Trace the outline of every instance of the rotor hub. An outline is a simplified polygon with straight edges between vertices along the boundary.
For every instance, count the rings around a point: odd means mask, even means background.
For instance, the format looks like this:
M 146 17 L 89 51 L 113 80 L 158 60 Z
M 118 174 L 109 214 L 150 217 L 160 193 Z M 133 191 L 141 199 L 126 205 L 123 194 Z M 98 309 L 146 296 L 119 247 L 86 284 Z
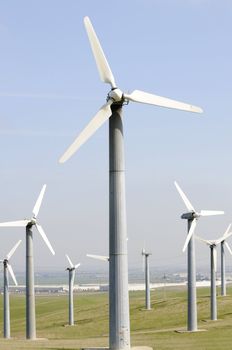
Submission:
M 123 96 L 123 92 L 119 89 L 116 86 L 114 89 L 113 87 L 109 93 L 108 92 L 107 100 L 112 100 L 114 102 L 120 102 L 124 100 Z

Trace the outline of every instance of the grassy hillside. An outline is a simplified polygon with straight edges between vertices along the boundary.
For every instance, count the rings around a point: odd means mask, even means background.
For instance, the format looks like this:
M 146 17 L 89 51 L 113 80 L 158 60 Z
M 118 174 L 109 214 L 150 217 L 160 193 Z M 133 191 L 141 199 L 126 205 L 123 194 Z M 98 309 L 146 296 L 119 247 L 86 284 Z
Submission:
M 186 288 L 173 288 L 166 291 L 165 296 L 162 290 L 154 291 L 151 296 L 152 310 L 148 311 L 144 310 L 144 292 L 132 292 L 130 296 L 131 330 L 132 346 L 143 345 L 151 346 L 155 350 L 189 350 L 232 349 L 231 340 L 232 316 L 232 288 L 228 289 L 228 297 L 218 297 L 218 321 L 210 321 L 209 288 L 198 289 L 198 310 L 199 328 L 206 330 L 202 332 L 178 334 L 176 330 L 186 329 Z M 11 332 L 13 339 L 9 340 L 0 339 L 0 349 L 6 350 L 31 349 L 77 349 L 82 347 L 99 346 L 108 346 L 108 293 L 94 293 L 92 294 L 80 294 L 75 296 L 75 326 L 71 327 L 66 326 L 68 315 L 68 303 L 67 296 L 37 296 L 36 300 L 37 320 L 37 337 L 46 339 L 35 341 L 25 341 L 25 296 L 11 296 Z M 0 337 L 3 338 L 2 327 L 2 317 L 0 317 Z M 2 316 L 2 297 L 1 297 L 0 311 Z

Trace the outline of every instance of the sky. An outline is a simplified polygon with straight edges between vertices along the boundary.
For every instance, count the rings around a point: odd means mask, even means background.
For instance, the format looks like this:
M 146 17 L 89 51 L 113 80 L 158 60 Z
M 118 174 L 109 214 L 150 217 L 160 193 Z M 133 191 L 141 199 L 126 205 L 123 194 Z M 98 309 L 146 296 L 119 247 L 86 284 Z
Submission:
M 220 237 L 232 219 L 231 142 L 232 119 L 231 114 L 232 73 L 231 65 L 232 59 L 231 37 L 232 27 L 232 1 L 188 0 L 133 0 L 112 2 L 104 0 L 94 1 L 87 0 L 9 1 L 0 3 L 0 222 L 31 217 L 34 204 L 43 184 L 47 183 L 47 188 L 38 218 L 56 252 L 53 257 L 35 230 L 34 236 L 35 270 L 63 270 L 68 266 L 64 256 L 67 252 L 75 263 L 82 262 L 81 269 L 101 268 L 103 263 L 86 258 L 86 253 L 108 255 L 108 123 L 102 126 L 92 138 L 64 165 L 59 164 L 58 160 L 64 151 L 104 103 L 110 86 L 101 82 L 90 47 L 83 23 L 84 16 L 89 15 L 119 87 L 124 91 L 142 90 L 203 107 L 204 113 L 200 115 L 130 102 L 124 109 L 124 124 L 126 167 L 126 186 L 129 268 L 142 268 L 141 251 L 144 245 L 152 254 L 150 258 L 151 266 L 167 270 L 175 266 L 186 266 L 186 254 L 181 253 L 186 235 L 186 221 L 179 219 L 185 208 L 174 186 L 174 180 L 178 182 L 197 210 L 206 209 L 224 210 L 226 215 L 199 219 L 196 234 L 209 239 Z M 0 256 L 4 256 L 19 239 L 24 239 L 11 261 L 16 271 L 25 269 L 25 233 L 23 228 L 0 228 L 1 245 Z M 204 245 L 196 243 L 197 269 L 209 265 L 209 249 Z M 227 254 L 227 264 L 231 267 L 232 257 Z

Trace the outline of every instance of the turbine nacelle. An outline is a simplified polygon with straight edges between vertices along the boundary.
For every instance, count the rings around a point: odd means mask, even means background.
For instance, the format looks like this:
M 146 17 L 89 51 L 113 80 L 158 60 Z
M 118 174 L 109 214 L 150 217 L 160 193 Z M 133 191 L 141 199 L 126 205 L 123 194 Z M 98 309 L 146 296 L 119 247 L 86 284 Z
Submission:
M 37 221 L 35 217 L 33 217 L 29 220 L 28 221 L 27 227 L 28 225 L 28 227 L 32 227 L 32 226 L 36 225 Z
M 107 100 L 108 101 L 110 100 L 114 102 L 122 102 L 124 101 L 123 92 L 118 88 L 112 88 L 110 92 L 108 93 Z
M 186 212 L 188 213 L 183 213 L 181 216 L 182 220 L 183 219 L 191 220 L 196 219 L 200 217 L 200 214 L 193 212 Z

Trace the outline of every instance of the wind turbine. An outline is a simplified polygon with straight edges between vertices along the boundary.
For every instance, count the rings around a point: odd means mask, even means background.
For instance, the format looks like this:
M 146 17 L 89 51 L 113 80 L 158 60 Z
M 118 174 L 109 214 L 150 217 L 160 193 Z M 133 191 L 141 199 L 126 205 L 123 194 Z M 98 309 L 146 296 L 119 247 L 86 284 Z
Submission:
M 175 181 L 175 185 L 179 193 L 187 208 L 188 212 L 183 214 L 182 214 L 181 218 L 187 220 L 188 224 L 187 228 L 188 232 L 187 237 L 184 244 L 183 251 L 184 252 L 188 246 L 188 268 L 187 266 L 188 272 L 188 318 L 187 331 L 197 331 L 197 315 L 196 292 L 196 277 L 195 254 L 195 244 L 193 235 L 196 227 L 197 221 L 201 216 L 205 216 L 220 215 L 225 213 L 222 211 L 216 211 L 202 210 L 199 212 L 196 211 L 184 193 Z
M 4 331 L 4 338 L 10 338 L 10 312 L 9 293 L 9 285 L 8 270 L 16 286 L 18 285 L 12 268 L 9 262 L 9 261 L 18 247 L 22 241 L 20 239 L 16 244 L 10 251 L 3 260 L 0 260 L 3 264 L 4 278 L 4 327 L 3 325 Z
M 111 88 L 107 96 L 106 101 L 94 117 L 66 151 L 60 159 L 61 164 L 66 161 L 96 132 L 99 127 L 109 119 L 109 181 L 110 185 L 109 192 L 110 221 L 109 244 L 109 301 L 109 327 L 110 331 L 109 340 L 109 347 L 113 350 L 121 350 L 130 348 L 130 332 L 129 309 L 128 280 L 127 241 L 125 191 L 124 156 L 123 124 L 122 119 L 122 106 L 131 101 L 193 112 L 202 113 L 201 108 L 190 105 L 147 93 L 139 90 L 136 90 L 129 94 L 122 92 L 117 86 L 112 72 L 106 58 L 100 43 L 94 30 L 89 18 L 85 16 L 84 23 L 101 80 L 106 83 L 110 84 Z
M 145 261 L 145 293 L 146 299 L 145 297 L 146 303 L 146 309 L 149 310 L 151 309 L 150 300 L 150 279 L 149 262 L 149 255 L 151 255 L 151 253 L 146 252 L 144 247 L 142 250 L 142 256 L 144 257 Z
M 73 326 L 74 324 L 74 317 L 73 300 L 73 291 L 75 275 L 75 271 L 80 265 L 80 263 L 74 265 L 68 255 L 66 253 L 66 257 L 69 263 L 70 267 L 69 266 L 66 270 L 70 271 L 69 272 L 69 325 Z
M 55 253 L 42 227 L 37 223 L 37 218 L 43 198 L 46 187 L 44 184 L 32 211 L 33 215 L 31 219 L 26 219 L 18 221 L 0 223 L 0 227 L 26 227 L 26 339 L 36 339 L 36 330 L 35 307 L 35 303 L 34 280 L 34 268 L 33 245 L 33 226 L 35 226 L 49 249 L 54 256 Z
M 230 224 L 223 236 L 216 240 L 205 240 L 198 236 L 195 236 L 197 239 L 205 243 L 209 246 L 210 250 L 210 256 L 211 276 L 211 320 L 217 320 L 217 309 L 216 288 L 216 282 L 217 262 L 217 252 L 216 248 L 219 243 L 225 242 L 227 247 L 229 251 L 232 255 L 232 253 L 228 244 L 228 243 L 224 241 L 230 236 L 232 235 L 232 232 L 229 233 L 229 231 L 231 224 Z M 224 250 L 223 253 L 224 255 Z

